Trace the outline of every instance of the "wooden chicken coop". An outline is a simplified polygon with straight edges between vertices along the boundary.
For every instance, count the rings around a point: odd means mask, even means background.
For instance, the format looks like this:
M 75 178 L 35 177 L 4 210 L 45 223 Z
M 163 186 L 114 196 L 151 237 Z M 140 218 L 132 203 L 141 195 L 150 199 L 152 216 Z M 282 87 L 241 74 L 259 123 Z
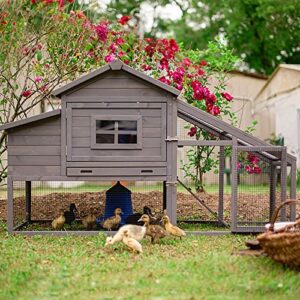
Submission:
M 53 95 L 61 99 L 61 109 L 45 113 L 26 119 L 2 125 L 0 129 L 7 131 L 8 141 L 8 198 L 7 209 L 8 232 L 33 234 L 33 231 L 19 231 L 22 226 L 31 222 L 32 181 L 39 181 L 140 181 L 148 181 L 163 182 L 164 205 L 172 222 L 176 224 L 177 156 L 177 147 L 204 146 L 213 146 L 219 148 L 219 205 L 216 214 L 219 220 L 223 221 L 224 167 L 225 160 L 224 147 L 232 148 L 231 163 L 231 232 L 253 232 L 262 230 L 263 224 L 241 224 L 238 212 L 238 195 L 237 164 L 239 151 L 253 151 L 268 164 L 270 172 L 270 185 L 269 214 L 274 211 L 276 192 L 275 176 L 280 172 L 280 200 L 286 201 L 287 168 L 290 167 L 291 184 L 290 197 L 294 198 L 296 193 L 296 158 L 286 153 L 286 147 L 273 146 L 238 129 L 215 117 L 194 107 L 179 99 L 179 91 L 124 64 L 119 61 L 115 61 L 72 82 L 56 90 Z M 177 123 L 179 118 L 187 122 L 214 134 L 218 139 L 201 141 L 192 139 L 180 140 L 177 135 Z M 14 217 L 14 183 L 17 181 L 25 182 L 26 192 L 26 201 L 25 205 L 26 219 L 17 226 Z M 291 212 L 292 219 L 296 217 L 294 208 Z M 51 232 L 59 234 L 64 232 Z

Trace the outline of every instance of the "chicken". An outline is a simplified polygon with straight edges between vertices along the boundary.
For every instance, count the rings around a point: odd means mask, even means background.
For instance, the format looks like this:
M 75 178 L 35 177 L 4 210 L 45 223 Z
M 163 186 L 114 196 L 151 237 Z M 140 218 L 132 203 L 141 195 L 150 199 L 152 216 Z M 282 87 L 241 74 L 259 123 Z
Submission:
M 163 238 L 169 234 L 160 226 L 158 225 L 150 225 L 150 217 L 147 215 L 145 214 L 138 220 L 144 222 L 144 227 L 146 227 L 146 235 L 150 236 L 151 238 L 151 242 L 154 243 L 158 242 L 161 238 Z
M 79 212 L 78 211 L 75 204 L 73 203 L 71 203 L 70 206 L 69 211 L 65 211 L 64 214 L 65 219 L 66 219 L 65 223 L 71 225 L 71 224 L 76 218 L 75 212 Z
M 65 223 L 66 219 L 64 215 L 64 211 L 62 209 L 59 216 L 53 220 L 51 224 L 54 229 L 57 230 L 61 230 L 63 227 Z
M 88 214 L 88 215 L 82 218 L 82 223 L 84 227 L 88 230 L 91 230 L 94 226 L 96 223 L 96 218 L 95 214 L 91 213 Z
M 122 212 L 121 208 L 116 208 L 114 212 L 115 215 L 103 221 L 105 222 L 102 223 L 102 227 L 110 231 L 110 230 L 115 229 L 118 227 L 121 222 L 121 218 L 120 214 L 122 214 Z
M 180 239 L 184 236 L 186 236 L 186 234 L 183 230 L 176 226 L 172 225 L 168 216 L 166 215 L 165 214 L 162 218 L 163 223 L 167 232 L 174 236 L 179 237 L 180 237 Z
M 124 244 L 125 244 L 134 252 L 142 253 L 142 247 L 140 243 L 136 240 L 135 239 L 130 237 L 129 234 L 129 233 L 126 229 L 123 233 L 123 238 L 122 240 Z
M 146 233 L 146 227 L 142 226 L 128 224 L 121 227 L 116 234 L 112 237 L 107 237 L 106 240 L 105 246 L 111 245 L 117 242 L 123 241 L 122 240 L 124 235 L 124 231 L 126 231 L 128 232 L 128 236 L 138 241 L 141 241 L 144 237 Z

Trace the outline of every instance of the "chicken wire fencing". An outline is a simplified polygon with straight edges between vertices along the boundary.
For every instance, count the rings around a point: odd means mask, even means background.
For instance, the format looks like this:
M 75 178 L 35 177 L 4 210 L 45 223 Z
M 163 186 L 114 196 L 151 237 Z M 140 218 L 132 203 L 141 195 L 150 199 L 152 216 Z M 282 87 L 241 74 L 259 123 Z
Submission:
M 252 151 L 250 146 L 247 150 L 237 150 L 237 156 L 236 177 L 237 181 L 236 190 L 236 198 L 233 199 L 232 207 L 233 213 L 233 231 L 240 232 L 255 232 L 264 231 L 266 223 L 269 223 L 275 208 L 279 206 L 281 202 L 289 198 L 286 178 L 281 181 L 281 167 L 274 164 L 274 162 L 263 155 L 263 151 L 256 151 L 254 146 Z M 280 219 L 282 221 L 286 220 L 286 214 L 284 210 Z
M 34 181 L 30 182 L 18 181 L 13 181 L 13 224 L 14 230 L 37 231 L 43 231 L 54 230 L 51 224 L 54 219 L 60 216 L 61 213 L 71 211 L 71 205 L 75 204 L 76 209 L 75 214 L 75 220 L 70 224 L 66 223 L 63 227 L 64 230 L 77 231 L 86 230 L 82 221 L 87 215 L 92 214 L 97 218 L 97 223 L 93 226 L 92 230 L 104 230 L 101 226 L 102 222 L 113 214 L 115 208 L 122 207 L 123 211 L 121 225 L 127 222 L 126 217 L 132 216 L 128 222 L 135 223 L 148 206 L 148 211 L 154 216 L 161 217 L 163 212 L 164 201 L 163 182 L 140 181 L 112 182 L 86 182 L 64 181 Z
M 231 219 L 230 205 L 231 191 L 230 180 L 227 180 L 226 172 L 230 173 L 230 163 L 224 159 L 224 164 L 221 168 L 222 175 L 220 175 L 220 148 L 224 151 L 224 147 L 214 146 L 185 146 L 178 148 L 178 159 L 177 163 L 178 167 L 177 202 L 177 215 L 178 223 L 187 223 L 183 226 L 196 230 L 213 230 L 228 229 Z M 203 175 L 199 170 L 204 170 Z

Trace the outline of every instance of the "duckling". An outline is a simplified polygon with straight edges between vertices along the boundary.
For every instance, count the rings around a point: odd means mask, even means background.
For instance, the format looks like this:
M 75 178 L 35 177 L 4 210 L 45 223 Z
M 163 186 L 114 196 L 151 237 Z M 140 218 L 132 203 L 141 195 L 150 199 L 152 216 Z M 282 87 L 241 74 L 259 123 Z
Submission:
M 94 213 L 89 213 L 88 215 L 82 218 L 82 223 L 84 227 L 88 230 L 91 230 L 94 226 L 96 223 L 96 217 Z
M 135 239 L 130 237 L 129 234 L 129 233 L 126 229 L 123 233 L 123 238 L 122 240 L 124 244 L 125 244 L 134 252 L 142 253 L 142 247 L 140 243 L 136 240 Z
M 66 222 L 64 223 L 71 225 L 71 224 L 76 218 L 75 212 L 79 212 L 78 211 L 76 207 L 75 203 L 71 203 L 70 206 L 69 211 L 65 211 L 64 214 L 64 218 L 65 216 Z
M 146 227 L 146 235 L 150 236 L 151 238 L 151 242 L 154 243 L 158 242 L 161 238 L 163 238 L 169 234 L 160 226 L 158 225 L 150 225 L 150 218 L 148 215 L 144 214 L 139 220 L 144 222 L 144 227 Z
M 125 220 L 126 224 L 140 225 L 142 225 L 137 223 L 139 223 L 138 221 L 144 213 L 145 214 L 149 215 L 151 218 L 155 215 L 152 212 L 150 207 L 146 206 L 144 206 L 143 209 L 143 213 L 135 213 L 131 215 L 128 216 Z M 151 224 L 151 221 L 150 222 Z
M 51 224 L 52 226 L 55 230 L 59 230 L 63 228 L 64 225 L 66 220 L 64 215 L 64 211 L 62 210 L 61 209 L 59 217 L 55 218 L 52 222 Z
M 179 237 L 180 237 L 180 239 L 184 236 L 186 236 L 186 234 L 183 230 L 176 226 L 172 225 L 168 216 L 166 215 L 165 214 L 162 218 L 163 223 L 167 232 L 174 236 Z
M 122 241 L 124 234 L 125 231 L 127 231 L 129 237 L 130 237 L 138 241 L 141 241 L 144 237 L 146 234 L 146 227 L 142 226 L 128 224 L 121 227 L 116 234 L 112 237 L 107 237 L 106 240 L 105 246 L 111 245 L 117 242 L 118 242 Z
M 113 216 L 103 221 L 102 227 L 110 231 L 110 230 L 115 229 L 118 227 L 121 221 L 121 216 L 119 215 L 123 213 L 122 212 L 121 208 L 116 208 L 114 212 L 115 216 Z

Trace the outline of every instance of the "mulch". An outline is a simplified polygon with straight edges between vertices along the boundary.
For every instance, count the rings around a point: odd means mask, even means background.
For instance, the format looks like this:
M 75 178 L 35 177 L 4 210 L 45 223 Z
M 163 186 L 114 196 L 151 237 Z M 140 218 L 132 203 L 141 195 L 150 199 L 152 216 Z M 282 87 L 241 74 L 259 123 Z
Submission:
M 103 215 L 105 206 L 105 192 L 60 193 L 56 192 L 41 196 L 32 196 L 32 219 L 40 220 L 47 219 L 52 219 L 56 217 L 61 209 L 68 210 L 70 203 L 75 203 L 79 211 L 81 216 L 88 214 L 91 210 L 97 212 L 98 216 Z M 269 201 L 267 196 L 257 195 L 240 194 L 238 210 L 239 218 L 243 220 L 248 220 L 250 215 L 252 219 L 264 220 L 268 220 L 268 206 Z M 212 220 L 216 220 L 209 212 L 198 203 L 192 195 L 185 193 L 177 192 L 177 212 L 178 218 L 185 219 Z M 155 211 L 162 212 L 163 193 L 159 191 L 151 191 L 149 192 L 132 192 L 132 199 L 134 211 L 138 212 L 142 212 L 143 206 L 147 205 Z M 218 195 L 203 193 L 197 194 L 213 211 L 217 212 L 218 206 Z M 14 210 L 16 215 L 20 215 L 24 214 L 25 208 L 25 201 L 24 197 L 16 197 L 14 203 Z M 230 218 L 230 195 L 224 195 L 224 219 L 228 221 Z M 6 220 L 6 200 L 0 199 L 0 219 Z

